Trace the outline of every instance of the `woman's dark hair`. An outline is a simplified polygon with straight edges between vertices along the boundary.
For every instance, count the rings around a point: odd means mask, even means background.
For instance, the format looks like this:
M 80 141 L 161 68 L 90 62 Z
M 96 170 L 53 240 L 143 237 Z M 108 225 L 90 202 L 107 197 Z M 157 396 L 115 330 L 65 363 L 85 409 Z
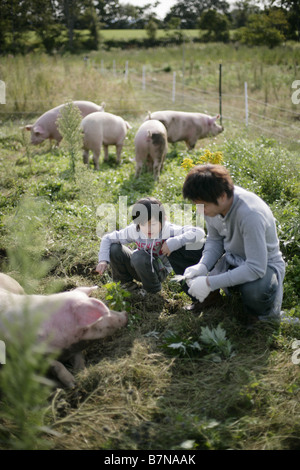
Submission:
M 163 227 L 165 220 L 165 210 L 161 202 L 157 199 L 153 197 L 146 197 L 141 199 L 135 203 L 132 209 L 132 218 L 137 227 L 137 231 L 141 230 L 140 229 L 140 224 L 144 225 L 147 222 L 152 218 L 154 218 L 160 222 L 162 227 Z
M 193 201 L 199 200 L 216 204 L 218 204 L 217 199 L 225 192 L 228 198 L 233 197 L 234 185 L 228 170 L 224 166 L 220 165 L 207 164 L 205 165 L 199 165 L 192 168 L 186 177 L 183 186 L 183 197 Z

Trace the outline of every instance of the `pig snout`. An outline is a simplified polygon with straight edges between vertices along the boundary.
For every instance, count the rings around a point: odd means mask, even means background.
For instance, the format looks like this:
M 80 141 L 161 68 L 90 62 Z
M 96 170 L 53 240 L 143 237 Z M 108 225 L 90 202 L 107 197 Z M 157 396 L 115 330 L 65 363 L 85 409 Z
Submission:
M 211 117 L 210 124 L 211 126 L 210 133 L 215 136 L 224 131 L 224 127 L 216 122 L 216 120 L 220 118 L 220 117 L 219 113 L 218 115 L 212 118 Z
M 128 321 L 128 315 L 126 311 L 117 312 L 117 311 L 110 310 L 110 314 L 113 319 L 113 323 L 120 326 L 121 327 L 126 326 Z
M 92 325 L 88 326 L 82 336 L 82 339 L 99 339 L 104 338 L 113 334 L 117 330 L 127 325 L 128 319 L 128 314 L 124 311 L 121 312 L 109 311 L 110 312 L 102 316 L 95 322 Z

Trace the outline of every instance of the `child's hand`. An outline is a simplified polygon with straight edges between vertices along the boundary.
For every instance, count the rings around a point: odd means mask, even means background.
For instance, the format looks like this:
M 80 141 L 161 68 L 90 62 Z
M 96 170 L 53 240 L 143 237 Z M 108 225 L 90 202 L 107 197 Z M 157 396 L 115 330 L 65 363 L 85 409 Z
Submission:
M 105 261 L 102 261 L 97 265 L 96 270 L 101 276 L 106 270 L 108 265 L 109 264 Z
M 166 242 L 164 242 L 161 248 L 162 253 L 165 255 L 169 256 L 171 253 L 171 251 L 170 251 Z

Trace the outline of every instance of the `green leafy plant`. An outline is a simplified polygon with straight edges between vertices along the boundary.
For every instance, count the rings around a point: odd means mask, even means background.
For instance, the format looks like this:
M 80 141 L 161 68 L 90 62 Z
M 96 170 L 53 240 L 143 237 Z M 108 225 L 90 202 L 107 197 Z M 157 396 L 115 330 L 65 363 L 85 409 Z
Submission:
M 168 350 L 170 354 L 181 357 L 187 356 L 191 357 L 199 353 L 202 349 L 198 341 L 194 340 L 192 337 L 184 338 L 181 335 L 171 331 L 166 331 L 164 338 L 164 342 L 162 346 L 163 348 Z
M 107 293 L 105 297 L 109 307 L 117 311 L 121 311 L 125 310 L 128 311 L 129 305 L 128 299 L 132 294 L 121 287 L 121 281 L 118 282 L 109 282 L 103 286 L 107 289 Z
M 216 328 L 211 329 L 208 327 L 202 327 L 201 330 L 200 340 L 206 347 L 210 352 L 217 353 L 226 358 L 229 358 L 233 353 L 233 349 L 230 341 L 226 337 L 226 332 L 219 324 Z
M 196 337 L 190 336 L 186 338 L 179 334 L 171 331 L 167 331 L 164 337 L 163 348 L 173 355 L 181 357 L 189 357 L 196 356 L 209 354 L 213 354 L 215 360 L 220 360 L 223 358 L 229 358 L 234 354 L 232 344 L 226 337 L 226 332 L 219 324 L 216 328 L 202 327 L 200 336 Z

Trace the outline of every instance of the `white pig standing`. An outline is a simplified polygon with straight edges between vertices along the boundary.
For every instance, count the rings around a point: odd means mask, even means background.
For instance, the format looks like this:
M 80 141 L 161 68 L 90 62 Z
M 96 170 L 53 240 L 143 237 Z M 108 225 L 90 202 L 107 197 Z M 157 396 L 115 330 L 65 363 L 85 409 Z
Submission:
M 84 135 L 84 147 L 83 160 L 87 165 L 89 162 L 89 151 L 93 151 L 93 157 L 95 169 L 99 171 L 99 160 L 102 144 L 104 148 L 104 161 L 108 161 L 108 145 L 115 145 L 117 154 L 117 162 L 120 162 L 121 153 L 128 128 L 131 129 L 130 124 L 121 117 L 107 112 L 96 112 L 87 116 L 82 120 L 81 125 Z
M 84 367 L 83 357 L 77 352 L 85 348 L 87 341 L 103 338 L 110 335 L 127 324 L 127 312 L 114 312 L 98 299 L 88 297 L 96 287 L 80 287 L 71 291 L 49 295 L 30 295 L 22 294 L 23 288 L 9 276 L 1 273 L 0 280 L 0 337 L 9 342 L 10 339 L 6 324 L 14 322 L 14 332 L 17 324 L 21 335 L 25 313 L 30 315 L 30 320 L 38 319 L 40 324 L 37 341 L 45 343 L 50 351 L 60 351 L 60 357 L 67 359 L 74 355 L 74 368 L 76 369 Z M 62 363 L 57 360 L 52 362 L 52 370 L 65 387 L 72 388 L 76 385 L 73 375 L 66 369 Z
M 168 137 L 168 142 L 173 143 L 180 141 L 185 141 L 189 149 L 193 149 L 195 147 L 197 140 L 210 136 L 214 136 L 220 133 L 224 130 L 222 126 L 218 125 L 216 121 L 220 116 L 218 115 L 214 117 L 205 114 L 179 111 L 165 110 L 167 111 L 158 111 L 153 113 L 149 113 L 145 120 L 152 119 L 158 120 L 166 126 Z
M 58 144 L 62 139 L 62 137 L 59 132 L 56 121 L 59 116 L 62 109 L 67 104 L 62 104 L 46 112 L 41 116 L 37 120 L 34 124 L 30 125 L 26 125 L 24 128 L 29 131 L 31 131 L 31 143 L 35 145 L 42 143 L 45 139 L 56 140 Z M 101 106 L 89 101 L 74 101 L 73 104 L 77 106 L 81 113 L 83 118 L 89 114 L 95 112 L 100 112 L 104 111 L 105 103 L 102 103 Z
M 163 165 L 168 148 L 167 133 L 165 126 L 160 121 L 153 119 L 154 120 L 145 121 L 139 128 L 136 134 L 134 142 L 135 146 L 135 151 L 136 169 L 135 176 L 138 177 L 141 172 L 143 164 L 147 163 L 149 171 L 153 171 L 154 178 L 158 179 L 163 166 Z

